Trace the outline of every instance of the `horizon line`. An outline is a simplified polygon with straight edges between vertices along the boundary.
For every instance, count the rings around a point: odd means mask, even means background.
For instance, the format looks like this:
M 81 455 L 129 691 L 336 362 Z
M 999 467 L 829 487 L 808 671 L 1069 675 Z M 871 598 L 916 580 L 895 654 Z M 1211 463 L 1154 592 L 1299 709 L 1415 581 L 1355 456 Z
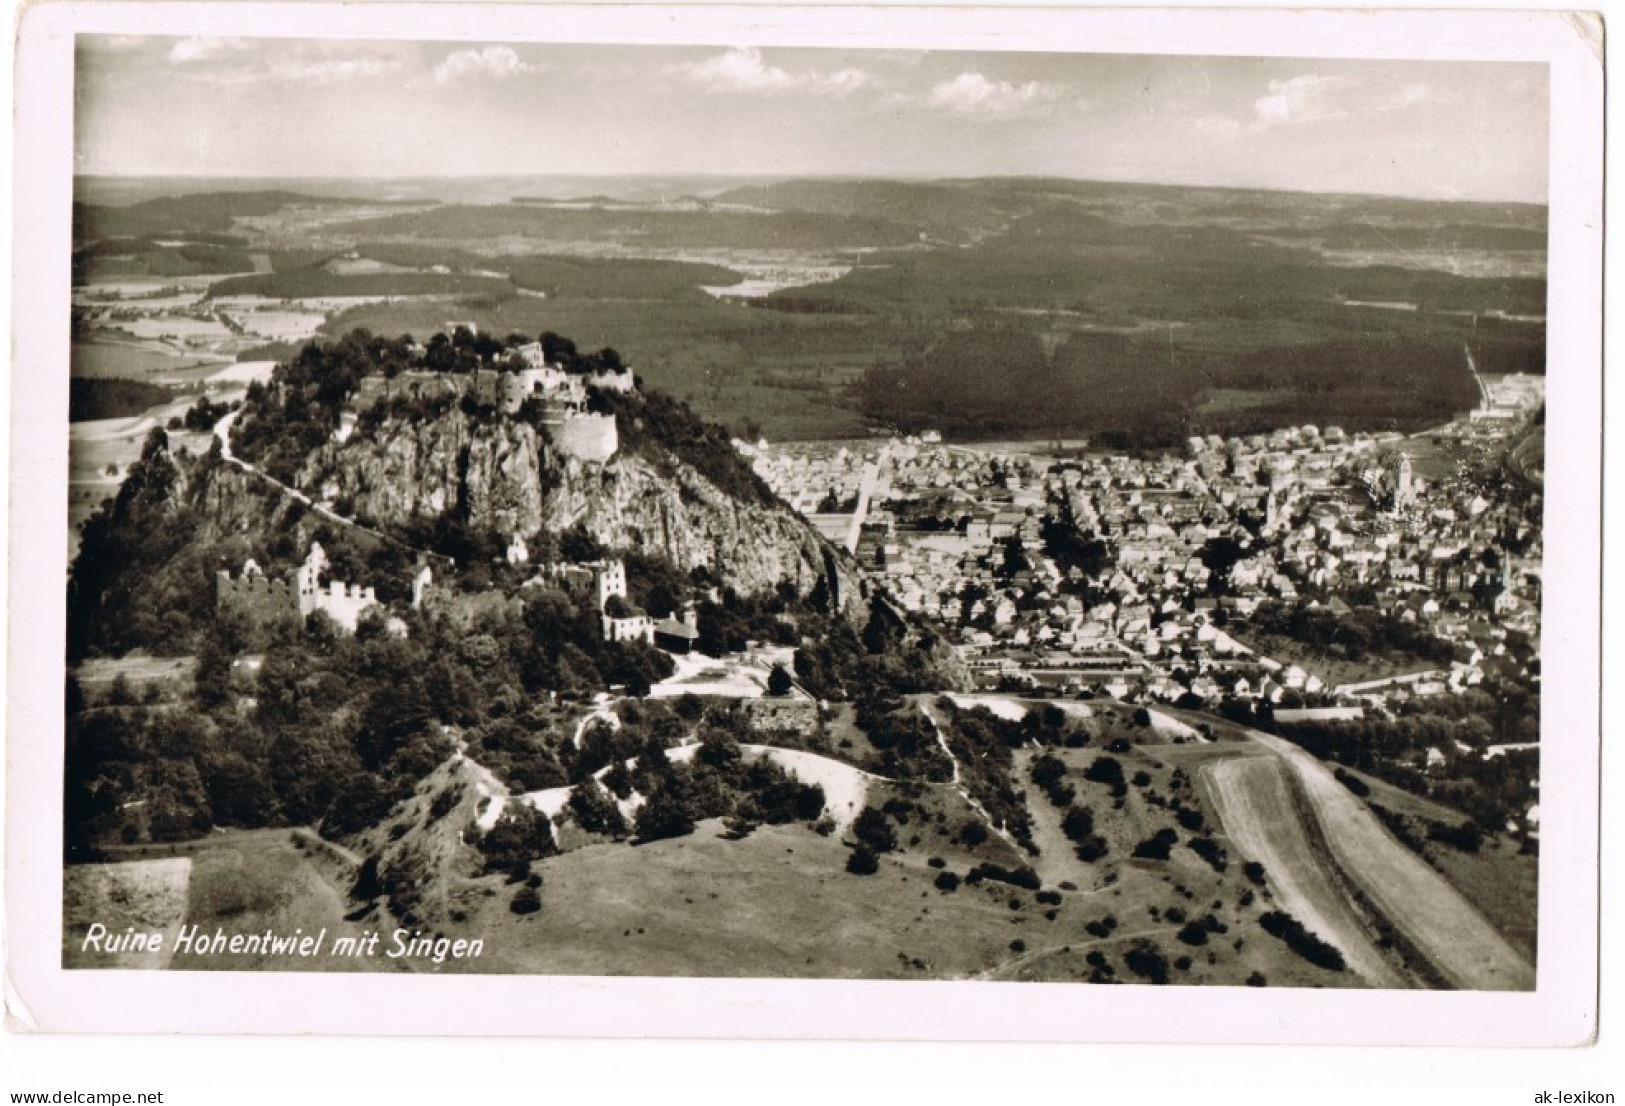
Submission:
M 1068 183 L 1122 185 L 1238 192 L 1262 192 L 1309 196 L 1339 196 L 1447 204 L 1505 204 L 1550 208 L 1550 199 L 1495 197 L 1450 197 L 1400 192 L 1373 192 L 1309 189 L 1253 184 L 1209 184 L 1137 178 L 1074 177 L 1050 173 L 985 174 L 966 176 L 941 176 L 925 174 L 901 174 L 887 175 L 859 172 L 754 173 L 689 171 L 663 173 L 651 171 L 561 173 L 513 172 L 371 175 L 274 175 L 224 172 L 214 173 L 96 170 L 72 173 L 75 181 L 85 178 L 109 178 L 131 180 L 238 181 L 278 182 L 307 181 L 366 183 L 497 180 L 510 178 L 659 180 L 684 177 L 729 180 L 769 180 L 782 183 L 803 180 L 862 182 L 965 183 L 984 181 L 1063 181 Z

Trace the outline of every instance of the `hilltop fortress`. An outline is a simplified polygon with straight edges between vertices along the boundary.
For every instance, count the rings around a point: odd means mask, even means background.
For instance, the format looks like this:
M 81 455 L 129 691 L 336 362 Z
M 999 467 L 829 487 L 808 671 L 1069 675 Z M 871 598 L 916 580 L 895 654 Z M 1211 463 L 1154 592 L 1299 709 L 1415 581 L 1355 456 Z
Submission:
M 397 398 L 472 397 L 476 403 L 489 405 L 506 415 L 516 415 L 531 399 L 541 403 L 541 423 L 562 455 L 600 464 L 613 456 L 619 447 L 615 416 L 587 411 L 588 388 L 625 393 L 635 390 L 635 376 L 629 368 L 595 368 L 585 372 L 570 372 L 561 364 L 548 361 L 541 341 L 514 348 L 509 365 L 478 366 L 467 372 L 409 368 L 393 375 L 373 374 L 363 377 L 351 399 L 353 409 L 361 412 L 379 403 Z

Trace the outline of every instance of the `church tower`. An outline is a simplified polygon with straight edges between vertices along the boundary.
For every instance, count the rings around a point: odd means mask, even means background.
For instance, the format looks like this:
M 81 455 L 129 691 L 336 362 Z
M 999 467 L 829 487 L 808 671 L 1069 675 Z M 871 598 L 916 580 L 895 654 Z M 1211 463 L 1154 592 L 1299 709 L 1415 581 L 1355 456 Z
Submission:
M 1402 454 L 1398 470 L 1395 498 L 1396 507 L 1402 509 L 1410 506 L 1414 499 L 1415 492 L 1411 459 L 1408 453 Z

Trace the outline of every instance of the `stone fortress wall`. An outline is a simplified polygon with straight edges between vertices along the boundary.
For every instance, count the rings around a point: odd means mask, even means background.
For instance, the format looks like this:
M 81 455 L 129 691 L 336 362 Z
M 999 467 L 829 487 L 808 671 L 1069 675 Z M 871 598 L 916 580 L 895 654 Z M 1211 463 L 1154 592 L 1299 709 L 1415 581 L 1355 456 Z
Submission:
M 604 463 L 618 451 L 618 431 L 614 416 L 586 411 L 588 388 L 625 394 L 635 390 L 635 376 L 629 369 L 573 374 L 546 360 L 539 342 L 515 350 L 525 366 L 513 372 L 485 368 L 468 374 L 409 369 L 391 377 L 373 373 L 362 378 L 350 404 L 359 412 L 381 401 L 397 398 L 418 399 L 470 395 L 510 416 L 516 414 L 528 399 L 537 398 L 544 402 L 543 424 L 560 454 L 587 462 Z
M 239 578 L 234 580 L 226 569 L 217 573 L 216 610 L 240 612 L 257 626 L 283 620 L 302 620 L 317 611 L 323 612 L 348 633 L 354 634 L 363 613 L 378 603 L 373 587 L 332 580 L 323 585 L 319 580 L 329 565 L 320 543 L 312 543 L 307 559 L 297 572 L 294 583 L 269 579 L 252 559 L 247 561 Z
M 293 587 L 287 580 L 272 580 L 265 576 L 254 561 L 248 560 L 240 577 L 234 580 L 228 571 L 222 570 L 217 574 L 216 609 L 220 614 L 228 611 L 242 615 L 255 625 L 265 625 L 279 620 L 296 621 L 299 616 L 299 600 Z

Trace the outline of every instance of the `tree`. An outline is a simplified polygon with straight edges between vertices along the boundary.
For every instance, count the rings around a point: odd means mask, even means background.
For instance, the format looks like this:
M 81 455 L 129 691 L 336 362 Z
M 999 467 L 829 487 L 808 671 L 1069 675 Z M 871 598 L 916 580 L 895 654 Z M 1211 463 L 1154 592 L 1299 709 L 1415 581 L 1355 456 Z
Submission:
M 894 850 L 897 846 L 897 837 L 889 819 L 878 809 L 866 806 L 853 823 L 853 832 L 861 844 L 876 853 L 882 853 Z
M 353 897 L 364 902 L 372 902 L 383 894 L 383 885 L 380 877 L 378 859 L 374 856 L 369 856 L 362 863 L 352 890 Z
M 876 873 L 879 868 L 878 856 L 866 846 L 860 844 L 849 854 L 846 869 L 850 874 L 867 875 Z
M 487 871 L 511 870 L 516 866 L 553 852 L 556 848 L 549 819 L 524 803 L 513 803 L 508 805 L 494 827 L 480 839 L 478 846 L 484 858 L 484 866 Z
M 781 664 L 775 664 L 770 671 L 767 683 L 767 691 L 770 696 L 779 697 L 787 696 L 793 688 L 793 681 L 789 672 Z
M 615 802 L 596 780 L 590 778 L 577 785 L 573 790 L 568 805 L 578 824 L 586 831 L 616 837 L 623 837 L 627 831 L 626 822 Z
M 694 831 L 694 822 L 678 797 L 672 794 L 669 788 L 663 787 L 651 794 L 639 810 L 635 819 L 635 829 L 640 843 L 687 835 Z
M 540 911 L 541 907 L 541 901 L 539 893 L 535 888 L 528 886 L 523 886 L 516 891 L 510 903 L 510 909 L 512 913 L 522 916 Z

